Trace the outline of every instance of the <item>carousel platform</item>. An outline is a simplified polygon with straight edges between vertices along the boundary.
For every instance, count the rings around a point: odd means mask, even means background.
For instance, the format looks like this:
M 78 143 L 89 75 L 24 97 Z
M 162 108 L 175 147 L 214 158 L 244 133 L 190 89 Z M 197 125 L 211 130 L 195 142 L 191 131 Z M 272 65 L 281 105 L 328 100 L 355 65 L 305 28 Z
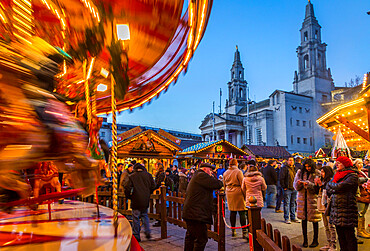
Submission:
M 8 214 L 0 212 L 0 251 L 13 250 L 21 251 L 26 250 L 60 251 L 63 250 L 69 251 L 92 250 L 96 251 L 105 250 L 129 250 L 131 245 L 132 235 L 132 231 L 129 221 L 123 216 L 119 216 L 118 223 L 118 237 L 114 238 L 113 215 L 113 210 L 106 207 L 100 206 L 100 219 L 98 220 L 96 213 L 96 205 L 94 204 L 77 201 L 65 200 L 63 204 L 51 203 L 51 219 L 49 219 L 48 204 L 40 205 L 37 211 L 32 211 L 25 207 L 18 207 L 12 214 Z

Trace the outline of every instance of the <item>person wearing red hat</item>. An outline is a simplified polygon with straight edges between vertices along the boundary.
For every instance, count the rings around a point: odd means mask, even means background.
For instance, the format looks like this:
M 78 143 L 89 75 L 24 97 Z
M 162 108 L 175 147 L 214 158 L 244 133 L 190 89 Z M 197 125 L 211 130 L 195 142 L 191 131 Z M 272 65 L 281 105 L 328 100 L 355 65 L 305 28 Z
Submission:
M 329 222 L 335 225 L 341 250 L 346 251 L 357 251 L 357 240 L 355 234 L 355 227 L 357 227 L 358 221 L 358 213 L 356 197 L 358 186 L 358 172 L 353 167 L 352 161 L 348 157 L 340 156 L 336 160 L 337 171 L 331 181 L 327 185 L 327 192 L 330 202 L 328 202 L 328 208 L 327 210 L 330 214 Z

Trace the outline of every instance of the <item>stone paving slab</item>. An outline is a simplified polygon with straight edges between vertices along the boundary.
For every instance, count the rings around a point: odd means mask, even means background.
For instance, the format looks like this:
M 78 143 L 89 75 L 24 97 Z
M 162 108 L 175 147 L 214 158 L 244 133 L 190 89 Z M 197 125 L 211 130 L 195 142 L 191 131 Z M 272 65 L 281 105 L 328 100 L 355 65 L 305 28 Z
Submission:
M 168 223 L 168 239 L 160 239 L 161 234 L 160 231 L 160 227 L 151 227 L 153 240 L 146 240 L 143 233 L 141 234 L 142 242 L 139 243 L 143 249 L 147 251 L 179 251 L 183 249 L 186 230 L 184 229 Z M 273 229 L 279 229 L 281 236 L 285 235 L 289 237 L 291 241 L 291 243 L 300 246 L 303 242 L 302 232 L 300 223 L 285 224 L 283 221 L 283 213 L 274 213 L 274 209 L 270 209 L 262 208 L 262 217 L 266 219 L 267 222 L 272 224 Z M 231 237 L 231 230 L 226 228 L 226 250 L 249 250 L 249 244 L 242 237 L 242 231 L 237 229 L 237 237 Z M 326 237 L 324 228 L 321 221 L 319 224 L 319 241 L 320 245 L 316 248 L 303 248 L 303 250 L 319 250 L 320 247 L 326 245 Z M 218 244 L 210 238 L 205 250 L 210 251 L 217 250 Z M 364 240 L 364 244 L 358 246 L 360 251 L 366 251 L 370 250 L 370 239 L 361 239 Z M 313 235 L 312 223 L 308 223 L 308 235 L 309 245 L 312 241 Z M 370 222 L 370 211 L 368 211 L 366 215 L 367 223 L 368 225 Z M 226 215 L 227 222 L 229 222 L 229 213 L 227 210 Z M 155 222 L 151 221 L 151 225 Z M 339 249 L 339 243 L 338 245 L 338 251 Z M 370 231 L 368 227 L 368 231 Z

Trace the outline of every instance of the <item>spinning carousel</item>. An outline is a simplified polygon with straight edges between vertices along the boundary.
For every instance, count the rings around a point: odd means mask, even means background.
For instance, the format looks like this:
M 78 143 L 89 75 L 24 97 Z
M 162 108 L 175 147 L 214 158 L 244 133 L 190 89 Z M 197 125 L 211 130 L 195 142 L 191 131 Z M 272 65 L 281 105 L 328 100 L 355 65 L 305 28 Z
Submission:
M 186 71 L 188 64 L 203 36 L 211 10 L 212 0 L 124 0 L 1 0 L 0 5 L 0 247 L 12 250 L 26 250 L 30 248 L 78 250 L 134 249 L 135 243 L 129 223 L 124 217 L 118 215 L 117 188 L 117 137 L 116 114 L 121 111 L 134 109 L 152 101 L 176 82 L 181 72 Z M 101 184 L 100 173 L 101 168 L 111 168 L 113 180 L 113 210 L 97 205 L 66 199 L 79 195 L 84 196 L 94 194 L 97 186 Z M 101 122 L 98 115 L 112 113 L 112 149 L 105 152 L 98 134 Z

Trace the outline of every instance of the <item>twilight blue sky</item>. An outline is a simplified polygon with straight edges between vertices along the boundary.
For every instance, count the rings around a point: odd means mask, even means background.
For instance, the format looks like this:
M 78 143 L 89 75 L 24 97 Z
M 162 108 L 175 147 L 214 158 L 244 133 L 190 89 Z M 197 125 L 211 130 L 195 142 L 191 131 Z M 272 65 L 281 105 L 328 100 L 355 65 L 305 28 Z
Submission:
M 118 122 L 123 123 L 154 126 L 166 129 L 172 129 L 198 133 L 200 124 L 205 115 L 212 111 L 212 103 L 214 100 L 217 112 L 219 104 L 219 88 L 223 91 L 222 104 L 223 111 L 227 92 L 227 83 L 230 79 L 230 72 L 236 45 L 238 45 L 243 65 L 245 69 L 245 78 L 250 85 L 250 98 L 257 101 L 267 98 L 276 89 L 291 91 L 294 72 L 297 68 L 297 62 L 296 49 L 300 42 L 300 30 L 304 17 L 306 0 L 215 0 L 205 35 L 193 58 L 190 62 L 187 74 L 181 75 L 176 85 L 171 85 L 167 93 L 163 93 L 149 105 L 144 105 L 143 109 L 135 109 L 132 113 L 125 111 L 118 116 Z M 342 86 L 357 75 L 362 78 L 364 73 L 370 71 L 370 16 L 365 13 L 370 10 L 370 0 L 312 0 L 316 17 L 322 28 L 322 41 L 327 43 L 327 65 L 331 70 L 336 86 Z

